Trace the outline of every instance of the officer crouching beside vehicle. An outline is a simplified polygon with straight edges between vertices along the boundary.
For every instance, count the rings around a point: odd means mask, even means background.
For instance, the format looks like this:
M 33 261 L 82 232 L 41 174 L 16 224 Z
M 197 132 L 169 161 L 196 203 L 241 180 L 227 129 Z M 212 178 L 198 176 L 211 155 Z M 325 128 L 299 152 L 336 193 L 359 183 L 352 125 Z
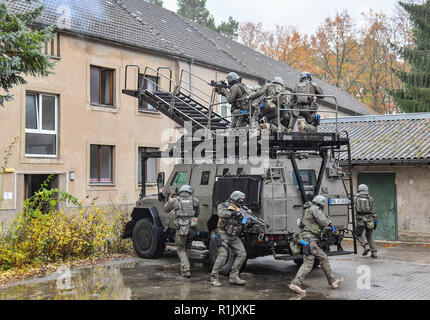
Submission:
M 307 293 L 301 287 L 305 277 L 313 268 L 315 258 L 319 259 L 320 265 L 327 279 L 330 286 L 335 289 L 343 282 L 343 278 L 339 279 L 335 278 L 330 266 L 327 254 L 318 246 L 318 238 L 320 235 L 322 229 L 329 227 L 335 232 L 337 231 L 332 227 L 330 219 L 324 211 L 324 208 L 327 204 L 327 199 L 323 196 L 316 196 L 312 201 L 312 205 L 305 208 L 299 227 L 301 228 L 300 235 L 303 240 L 302 242 L 303 248 L 303 263 L 297 273 L 297 274 L 289 286 L 290 289 L 297 293 L 302 294 Z
M 239 278 L 239 273 L 241 268 L 247 257 L 247 254 L 244 246 L 239 236 L 242 230 L 241 217 L 240 211 L 241 209 L 251 213 L 249 209 L 243 205 L 246 197 L 245 194 L 239 191 L 236 191 L 231 194 L 230 199 L 218 206 L 218 214 L 219 218 L 218 227 L 219 236 L 222 242 L 222 245 L 219 249 L 218 256 L 212 270 L 210 281 L 213 286 L 221 286 L 219 279 L 219 273 L 225 264 L 228 256 L 228 247 L 235 253 L 235 259 L 233 263 L 229 277 L 229 283 L 234 284 L 241 285 L 245 284 L 245 280 Z
M 175 243 L 177 253 L 181 263 L 181 273 L 183 277 L 189 278 L 191 275 L 189 258 L 193 239 L 195 235 L 197 226 L 197 218 L 199 214 L 199 200 L 191 196 L 193 192 L 192 186 L 184 185 L 179 189 L 179 196 L 172 199 L 167 202 L 164 207 L 166 212 L 171 212 L 175 214 L 175 226 L 176 224 Z

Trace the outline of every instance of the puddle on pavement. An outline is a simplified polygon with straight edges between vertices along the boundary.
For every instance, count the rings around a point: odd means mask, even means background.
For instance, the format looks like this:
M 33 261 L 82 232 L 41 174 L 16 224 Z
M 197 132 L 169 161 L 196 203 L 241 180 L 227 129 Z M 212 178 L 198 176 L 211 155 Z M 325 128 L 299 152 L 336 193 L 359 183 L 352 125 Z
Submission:
M 251 300 L 326 299 L 322 294 L 309 294 L 305 296 L 300 296 L 290 293 L 287 286 L 293 275 L 289 272 L 282 272 L 259 266 L 250 266 L 242 276 L 247 282 L 245 286 L 236 286 L 228 284 L 228 278 L 221 276 L 222 287 L 212 287 L 209 282 L 210 271 L 207 265 L 200 263 L 193 263 L 192 268 L 193 273 L 191 279 L 184 279 L 179 274 L 179 265 L 176 259 L 172 258 L 163 263 L 151 264 L 147 261 L 118 264 L 108 264 L 74 270 L 68 276 L 64 274 L 60 277 L 59 273 L 0 289 L 0 299 L 51 300 L 157 300 Z

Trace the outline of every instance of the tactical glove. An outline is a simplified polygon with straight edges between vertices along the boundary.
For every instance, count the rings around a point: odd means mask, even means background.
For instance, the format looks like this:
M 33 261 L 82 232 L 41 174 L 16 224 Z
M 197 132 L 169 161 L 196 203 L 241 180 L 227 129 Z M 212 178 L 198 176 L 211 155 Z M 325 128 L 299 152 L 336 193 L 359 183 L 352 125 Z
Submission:
M 375 231 L 379 223 L 377 220 L 374 222 L 374 229 Z

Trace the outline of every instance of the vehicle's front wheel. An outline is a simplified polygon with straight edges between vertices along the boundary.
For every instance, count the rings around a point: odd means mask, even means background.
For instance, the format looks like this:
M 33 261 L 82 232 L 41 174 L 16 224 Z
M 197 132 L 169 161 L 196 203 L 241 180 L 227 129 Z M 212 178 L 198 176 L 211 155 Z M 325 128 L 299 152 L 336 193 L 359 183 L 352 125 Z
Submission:
M 142 258 L 149 259 L 157 258 L 161 256 L 163 252 L 164 248 L 163 237 L 162 231 L 155 227 L 150 220 L 146 219 L 142 219 L 137 222 L 133 230 L 133 234 L 132 238 L 134 249 L 137 255 Z

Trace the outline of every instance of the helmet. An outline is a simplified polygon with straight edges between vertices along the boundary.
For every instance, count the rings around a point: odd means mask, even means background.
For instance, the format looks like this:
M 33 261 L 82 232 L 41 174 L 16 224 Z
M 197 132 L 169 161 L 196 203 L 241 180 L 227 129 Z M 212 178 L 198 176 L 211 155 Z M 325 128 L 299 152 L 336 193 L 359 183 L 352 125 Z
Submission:
M 324 208 L 327 204 L 327 199 L 323 196 L 319 195 L 315 197 L 314 198 L 312 201 L 313 203 L 318 205 Z
M 194 193 L 193 192 L 193 190 L 191 186 L 189 185 L 184 185 L 180 188 L 179 193 L 186 192 L 190 194 Z
M 360 185 L 359 184 L 358 191 L 359 192 L 363 192 L 368 193 L 369 189 L 368 191 L 368 186 L 364 184 Z
M 272 83 L 279 84 L 283 86 L 284 86 L 284 80 L 280 77 L 275 77 L 272 81 Z
M 312 75 L 308 72 L 302 72 L 299 77 L 301 82 L 302 81 L 303 81 L 307 79 L 311 81 L 312 79 Z
M 235 191 L 230 195 L 230 199 L 234 201 L 238 201 L 240 199 L 245 199 L 246 197 L 246 196 L 243 192 L 239 191 Z
M 240 78 L 238 74 L 234 72 L 229 73 L 226 77 L 226 78 L 229 84 L 232 83 L 237 82 Z

